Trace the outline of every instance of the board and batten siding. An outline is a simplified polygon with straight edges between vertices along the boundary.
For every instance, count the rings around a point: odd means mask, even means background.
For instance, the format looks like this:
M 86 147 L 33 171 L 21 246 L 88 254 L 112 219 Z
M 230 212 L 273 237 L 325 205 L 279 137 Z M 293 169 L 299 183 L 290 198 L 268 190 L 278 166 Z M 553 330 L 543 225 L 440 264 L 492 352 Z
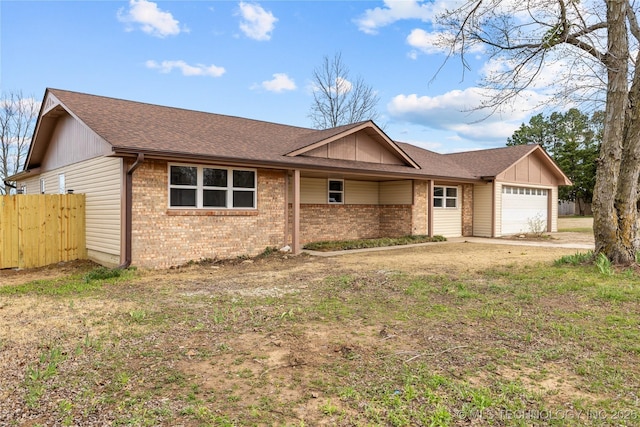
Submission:
M 18 183 L 18 187 L 26 185 L 27 194 L 40 194 L 40 178 L 44 180 L 46 194 L 59 193 L 59 175 L 64 173 L 65 191 L 73 190 L 75 194 L 86 194 L 86 238 L 87 254 L 89 258 L 108 265 L 118 265 L 120 261 L 121 235 L 121 221 L 122 159 L 110 157 L 99 157 L 45 172 Z
M 473 205 L 473 236 L 484 237 L 492 237 L 492 189 L 493 187 L 491 183 L 474 184 Z

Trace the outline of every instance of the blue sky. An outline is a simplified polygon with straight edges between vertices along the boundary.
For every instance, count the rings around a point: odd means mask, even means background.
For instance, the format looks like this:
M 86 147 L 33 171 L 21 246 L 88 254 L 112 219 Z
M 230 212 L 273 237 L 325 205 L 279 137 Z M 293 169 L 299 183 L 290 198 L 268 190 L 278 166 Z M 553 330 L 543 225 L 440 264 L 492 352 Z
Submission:
M 306 127 L 313 126 L 308 116 L 312 101 L 311 73 L 324 59 L 340 52 L 353 77 L 360 76 L 380 97 L 378 123 L 392 139 L 415 144 L 441 153 L 503 146 L 515 129 L 537 112 L 527 107 L 538 98 L 477 123 L 478 113 L 467 113 L 482 99 L 477 86 L 480 78 L 491 66 L 479 51 L 469 58 L 472 69 L 464 73 L 459 60 L 451 60 L 440 70 L 446 55 L 431 42 L 436 27 L 435 16 L 448 1 L 204 1 L 24 1 L 1 0 L 0 5 L 0 83 L 2 92 L 21 91 L 40 100 L 46 87 L 50 87 Z

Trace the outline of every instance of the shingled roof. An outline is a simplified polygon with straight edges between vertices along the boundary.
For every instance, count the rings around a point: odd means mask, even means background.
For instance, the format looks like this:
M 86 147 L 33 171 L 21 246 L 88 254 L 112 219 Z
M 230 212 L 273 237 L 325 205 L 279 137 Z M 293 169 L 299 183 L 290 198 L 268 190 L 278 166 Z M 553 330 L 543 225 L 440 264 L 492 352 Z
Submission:
M 494 177 L 503 172 L 519 160 L 539 147 L 536 145 L 519 145 L 490 149 L 456 153 L 444 154 L 445 157 L 468 170 L 476 177 Z
M 378 174 L 411 178 L 446 178 L 462 180 L 477 180 L 484 176 L 494 176 L 527 154 L 532 147 L 520 146 L 445 155 L 426 150 L 410 144 L 391 141 L 373 121 L 361 122 L 325 130 L 312 129 L 224 115 L 156 105 L 57 89 L 47 89 L 45 100 L 48 94 L 53 95 L 64 109 L 81 121 L 112 146 L 114 155 L 143 153 L 147 156 L 161 156 L 165 158 L 244 162 L 253 164 L 306 169 Z M 288 154 L 339 135 L 364 128 L 378 135 L 411 160 L 407 165 L 395 165 L 331 159 Z

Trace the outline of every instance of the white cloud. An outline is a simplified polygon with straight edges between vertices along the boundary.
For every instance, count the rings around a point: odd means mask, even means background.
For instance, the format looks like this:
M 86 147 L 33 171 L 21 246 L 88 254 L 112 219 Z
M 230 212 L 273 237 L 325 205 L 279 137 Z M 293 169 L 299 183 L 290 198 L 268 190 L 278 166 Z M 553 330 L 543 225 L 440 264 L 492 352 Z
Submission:
M 242 2 L 239 3 L 240 13 L 242 20 L 240 23 L 240 28 L 245 35 L 250 38 L 261 41 L 270 40 L 271 34 L 275 27 L 275 23 L 279 20 L 270 12 L 266 11 L 258 4 L 253 4 Z
M 174 18 L 170 12 L 166 12 L 159 9 L 156 3 L 145 0 L 130 0 L 129 4 L 129 8 L 126 12 L 122 7 L 118 12 L 118 19 L 129 26 L 127 30 L 132 31 L 134 26 L 139 25 L 141 30 L 146 33 L 158 37 L 163 38 L 167 36 L 176 35 L 181 32 L 179 21 Z
M 294 80 L 290 78 L 287 74 L 283 73 L 277 73 L 273 75 L 273 80 L 264 81 L 261 85 L 265 90 L 273 92 L 279 92 L 295 90 L 297 88 Z
M 181 60 L 166 60 L 159 63 L 149 59 L 145 64 L 147 68 L 159 70 L 162 73 L 168 73 L 175 69 L 179 69 L 184 76 L 200 76 L 219 77 L 223 75 L 226 71 L 223 67 L 219 67 L 214 65 L 204 65 L 202 64 L 190 65 Z
M 333 93 L 335 93 L 343 95 L 348 93 L 353 89 L 353 84 L 348 80 L 342 77 L 337 77 L 335 80 L 334 85 L 325 88 L 321 88 L 315 81 L 310 83 L 308 87 L 310 93 L 318 91 L 322 91 L 326 89 Z
M 514 104 L 504 105 L 502 109 L 490 115 L 488 111 L 477 108 L 492 95 L 492 91 L 475 87 L 462 90 L 454 90 L 437 96 L 399 95 L 395 96 L 387 107 L 390 115 L 398 120 L 435 129 L 455 132 L 459 137 L 476 140 L 485 140 L 504 141 L 532 114 L 537 106 L 541 105 L 546 97 L 533 91 L 525 91 Z
M 438 31 L 428 32 L 422 29 L 413 29 L 407 37 L 406 41 L 409 45 L 425 54 L 450 53 L 455 40 L 455 35 L 451 33 Z M 466 53 L 480 53 L 484 52 L 484 46 L 477 44 L 469 44 L 465 45 Z M 414 60 L 418 53 L 414 51 L 411 55 Z
M 422 2 L 422 0 L 384 0 L 384 7 L 377 7 L 373 9 L 367 9 L 362 16 L 353 20 L 361 31 L 368 34 L 376 34 L 379 28 L 392 24 L 400 20 L 416 19 L 425 22 L 432 22 L 437 14 L 444 11 L 447 6 L 447 2 L 443 1 L 434 1 Z

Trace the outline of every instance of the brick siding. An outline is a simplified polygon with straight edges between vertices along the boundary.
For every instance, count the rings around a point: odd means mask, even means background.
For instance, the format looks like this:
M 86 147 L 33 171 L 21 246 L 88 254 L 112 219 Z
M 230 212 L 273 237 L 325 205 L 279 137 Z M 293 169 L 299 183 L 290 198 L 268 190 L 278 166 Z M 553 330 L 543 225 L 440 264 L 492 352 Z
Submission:
M 462 236 L 473 236 L 473 184 L 464 184 L 462 187 Z
M 301 244 L 318 241 L 345 240 L 386 237 L 396 237 L 411 234 L 411 205 L 375 205 L 367 204 L 359 205 L 353 204 L 349 205 L 327 204 L 300 204 L 300 240 Z M 293 222 L 291 204 L 289 210 L 290 223 Z
M 257 211 L 203 211 L 185 210 L 176 212 L 168 209 L 168 167 L 166 162 L 146 161 L 133 173 L 133 197 L 132 264 L 138 266 L 148 268 L 165 268 L 186 263 L 192 260 L 227 258 L 245 255 L 257 255 L 267 247 L 280 247 L 284 244 L 285 228 L 285 176 L 283 171 L 257 170 Z
M 413 188 L 413 202 L 411 216 L 411 234 L 416 235 L 428 235 L 428 212 L 427 208 L 428 202 L 428 183 L 425 181 L 414 181 Z

